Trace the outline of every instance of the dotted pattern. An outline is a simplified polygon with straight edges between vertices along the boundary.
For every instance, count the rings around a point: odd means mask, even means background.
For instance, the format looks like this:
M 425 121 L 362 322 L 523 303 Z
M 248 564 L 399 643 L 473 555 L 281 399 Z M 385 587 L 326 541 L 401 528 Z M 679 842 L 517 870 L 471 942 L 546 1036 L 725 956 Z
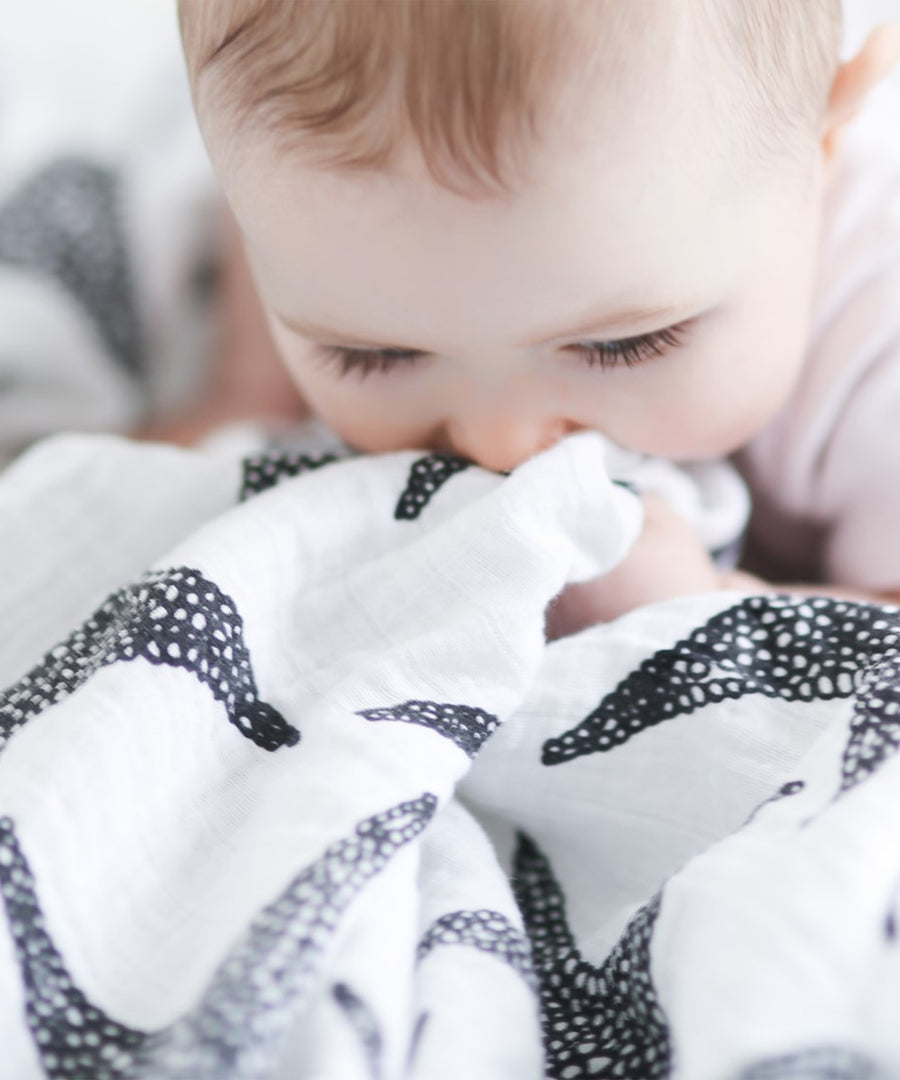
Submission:
M 242 480 L 239 496 L 239 502 L 247 501 L 250 497 L 275 486 L 283 480 L 340 460 L 339 456 L 331 453 L 311 456 L 299 453 L 280 452 L 282 453 L 265 453 L 244 458 L 242 462 Z
M 759 1062 L 741 1073 L 738 1080 L 873 1080 L 883 1075 L 869 1058 L 843 1047 L 820 1047 Z
M 834 600 L 829 598 L 800 599 L 787 596 L 753 597 L 719 614 L 672 648 L 658 652 L 623 680 L 584 721 L 565 734 L 545 741 L 542 756 L 544 765 L 555 765 L 589 753 L 608 751 L 654 725 L 720 701 L 755 694 L 791 701 L 829 700 L 857 696 L 848 744 L 843 755 L 841 794 L 869 775 L 900 745 L 900 611 L 894 607 Z
M 844 793 L 870 775 L 900 748 L 900 658 L 892 650 L 892 655 L 873 665 L 858 696 L 851 725 L 851 736 L 845 749 L 842 764 L 842 779 L 839 794 Z
M 540 990 L 547 1077 L 556 1080 L 608 1080 L 652 1080 L 670 1075 L 671 1049 L 667 1023 L 656 997 L 650 973 L 650 940 L 660 905 L 661 893 L 638 911 L 601 967 L 591 965 L 581 957 L 565 918 L 565 900 L 547 861 L 532 840 L 520 832 L 514 861 L 513 886 L 531 943 Z
M 19 727 L 84 684 L 91 675 L 107 664 L 138 659 L 189 671 L 225 705 L 229 721 L 246 737 L 266 751 L 296 744 L 301 735 L 277 710 L 259 699 L 248 652 L 243 642 L 243 624 L 234 602 L 196 569 L 182 568 L 147 573 L 141 580 L 114 593 L 76 632 L 45 655 L 40 664 L 0 696 L 0 748 Z
M 415 700 L 409 700 L 397 706 L 356 711 L 359 715 L 370 721 L 397 721 L 424 726 L 447 738 L 471 757 L 475 756 L 483 744 L 500 723 L 497 717 L 479 708 L 462 705 Z
M 284 1037 L 305 997 L 314 989 L 325 950 L 332 940 L 343 914 L 369 880 L 382 871 L 396 852 L 421 834 L 436 811 L 437 798 L 428 793 L 368 818 L 357 826 L 355 834 L 330 846 L 319 860 L 299 874 L 278 899 L 267 906 L 217 972 L 195 1011 L 171 1027 L 143 1060 L 150 1076 L 174 1080 L 216 1080 L 220 1077 L 270 1078 Z
M 45 929 L 42 914 L 37 902 L 33 875 L 18 843 L 13 822 L 8 816 L 0 819 L 0 887 L 17 960 L 22 974 L 25 999 L 25 1017 L 46 1075 L 52 1079 L 67 1078 L 78 1080 L 117 1080 L 125 1076 L 134 1059 L 134 1052 L 146 1037 L 143 1033 L 115 1022 L 89 1003 L 81 991 L 74 986 L 59 953 Z
M 417 960 L 421 961 L 437 945 L 466 945 L 492 955 L 508 964 L 537 992 L 538 987 L 531 956 L 531 947 L 527 938 L 501 913 L 487 909 L 461 910 L 445 914 L 431 924 L 419 943 L 417 950 Z
M 346 1015 L 349 1022 L 356 1032 L 363 1047 L 371 1080 L 381 1080 L 382 1072 L 381 1066 L 383 1050 L 383 1041 L 377 1019 L 373 1012 L 362 998 L 345 983 L 338 983 L 333 988 L 332 992 L 335 999 Z
M 312 988 L 324 950 L 332 939 L 343 913 L 369 880 L 383 870 L 394 854 L 421 833 L 435 812 L 437 799 L 427 793 L 360 822 L 353 835 L 332 844 L 318 860 L 299 874 L 276 901 L 266 907 L 218 970 L 196 1009 L 162 1031 L 147 1033 L 120 1025 L 90 1003 L 72 981 L 44 925 L 34 879 L 19 846 L 11 818 L 0 818 L 0 888 L 25 990 L 27 1022 L 45 1073 L 53 1080 L 122 1080 L 133 1075 L 152 1075 L 155 1080 L 218 1080 L 225 1075 L 242 1080 L 269 1077 L 281 1043 L 303 995 Z
M 433 496 L 453 475 L 469 467 L 471 462 L 456 455 L 448 454 L 431 454 L 415 461 L 411 467 L 406 487 L 402 493 L 395 509 L 395 520 L 413 520 L 417 518 Z
M 76 156 L 56 159 L 33 176 L 0 209 L 0 262 L 51 278 L 77 300 L 90 317 L 110 354 L 131 374 L 140 374 L 145 366 L 145 346 L 122 224 L 118 182 L 113 171 Z

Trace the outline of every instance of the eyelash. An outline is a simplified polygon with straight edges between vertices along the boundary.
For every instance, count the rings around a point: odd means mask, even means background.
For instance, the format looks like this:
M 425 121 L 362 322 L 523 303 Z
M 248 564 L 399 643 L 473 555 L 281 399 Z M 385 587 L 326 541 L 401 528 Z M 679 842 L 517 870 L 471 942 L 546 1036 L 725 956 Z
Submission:
M 637 337 L 627 338 L 609 342 L 592 342 L 580 343 L 572 346 L 590 366 L 598 366 L 603 370 L 608 370 L 622 364 L 630 368 L 650 359 L 664 355 L 668 349 L 673 349 L 682 345 L 686 327 L 679 325 Z
M 371 350 L 358 350 L 335 346 L 318 346 L 320 356 L 329 367 L 337 365 L 340 369 L 338 373 L 341 378 L 355 372 L 361 379 L 375 371 L 387 373 L 403 365 L 413 365 L 423 354 L 409 350 L 393 349 Z
M 603 370 L 609 370 L 623 364 L 630 368 L 651 358 L 661 356 L 669 349 L 681 346 L 686 326 L 680 325 L 636 337 L 607 342 L 584 342 L 571 346 L 591 368 L 596 366 Z M 396 349 L 366 350 L 323 345 L 318 347 L 322 359 L 330 366 L 338 366 L 340 378 L 355 372 L 361 379 L 374 372 L 386 374 L 403 365 L 414 365 L 424 354 L 411 350 Z

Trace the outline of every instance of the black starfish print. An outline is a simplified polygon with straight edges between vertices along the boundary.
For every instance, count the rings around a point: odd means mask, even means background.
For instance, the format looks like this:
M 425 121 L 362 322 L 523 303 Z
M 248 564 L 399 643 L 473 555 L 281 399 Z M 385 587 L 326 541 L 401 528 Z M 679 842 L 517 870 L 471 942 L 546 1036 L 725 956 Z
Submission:
M 417 1017 L 411 1036 L 407 1053 L 406 1068 L 406 1074 L 410 1073 L 416 1060 L 427 1023 L 431 1014 L 427 1011 L 421 1011 Z
M 0 261 L 52 279 L 81 305 L 93 322 L 111 355 L 131 374 L 141 373 L 145 365 L 145 347 L 127 249 L 121 225 L 119 182 L 114 172 L 96 163 L 76 156 L 56 159 L 26 181 L 0 209 Z
M 871 1059 L 855 1051 L 839 1046 L 809 1049 L 760 1062 L 741 1072 L 737 1080 L 874 1080 L 881 1074 Z
M 895 913 L 900 895 L 900 875 L 895 880 L 893 885 L 890 891 L 886 914 L 884 918 L 883 927 L 883 931 L 885 939 L 889 944 L 894 945 L 900 937 L 900 933 L 898 933 L 897 918 Z
M 531 942 L 534 965 L 539 980 L 547 1076 L 553 1080 L 580 1080 L 584 1078 L 646 1080 L 668 1076 L 671 1068 L 671 1049 L 667 1022 L 657 1000 L 650 973 L 650 939 L 662 899 L 659 893 L 631 919 L 619 941 L 599 968 L 592 965 L 581 956 L 566 922 L 564 898 L 547 860 L 530 838 L 519 832 L 512 879 L 515 894 Z
M 280 452 L 278 453 L 264 453 L 245 458 L 242 462 L 242 482 L 239 494 L 239 501 L 245 501 L 252 496 L 275 486 L 283 480 L 340 460 L 339 455 L 332 453 L 317 455 L 309 455 L 293 452 Z
M 471 757 L 475 756 L 483 744 L 500 723 L 497 717 L 476 707 L 426 701 L 410 700 L 395 706 L 356 711 L 359 715 L 370 721 L 399 721 L 424 726 L 449 739 Z
M 804 790 L 806 785 L 804 781 L 791 781 L 785 783 L 773 794 L 758 804 L 753 810 L 744 823 L 744 826 L 750 824 L 764 807 L 770 804 L 792 796 L 797 794 Z
M 468 460 L 456 455 L 435 453 L 416 460 L 412 465 L 406 486 L 396 506 L 394 516 L 398 520 L 415 520 L 433 496 L 452 475 L 469 467 L 472 463 Z
M 75 987 L 44 923 L 31 870 L 18 844 L 12 820 L 0 818 L 0 888 L 26 992 L 26 1017 L 44 1070 L 51 1080 L 117 1080 L 146 1075 L 158 1080 L 214 1080 L 226 1074 L 236 1080 L 257 1080 L 270 1074 L 288 1027 L 314 984 L 322 958 L 347 908 L 371 878 L 382 871 L 397 851 L 421 834 L 433 815 L 438 801 L 429 792 L 363 820 L 352 835 L 331 844 L 318 860 L 298 874 L 277 899 L 264 909 L 217 970 L 198 1005 L 184 1017 L 158 1032 L 141 1032 L 114 1022 Z
M 225 704 L 228 717 L 241 733 L 263 749 L 274 750 L 297 743 L 301 734 L 274 708 L 259 699 L 248 652 L 243 642 L 243 623 L 233 600 L 195 569 L 181 568 L 149 572 L 139 582 L 115 592 L 89 619 L 64 642 L 50 650 L 33 670 L 0 696 L 0 747 L 28 720 L 83 685 L 93 673 L 112 662 L 142 659 L 152 664 L 184 668 L 210 689 L 215 699 Z
M 25 1018 L 34 1039 L 44 1072 L 53 1080 L 58 1078 L 102 1080 L 118 1080 L 124 1076 L 136 1050 L 146 1038 L 145 1033 L 118 1023 L 88 1002 L 83 993 L 73 984 L 60 955 L 46 930 L 30 867 L 20 849 L 12 819 L 3 816 L 0 820 L 0 895 L 3 899 L 25 990 Z
M 532 962 L 530 942 L 502 913 L 487 909 L 451 911 L 434 921 L 423 936 L 417 948 L 417 961 L 420 961 L 438 945 L 466 945 L 492 955 L 506 963 L 516 971 L 533 989 L 537 991 L 537 982 Z
M 866 777 L 900 746 L 900 611 L 892 607 L 829 599 L 776 595 L 753 597 L 717 615 L 672 648 L 658 652 L 631 673 L 576 728 L 544 742 L 542 763 L 556 765 L 590 753 L 609 751 L 652 726 L 720 701 L 755 694 L 792 701 L 827 700 L 857 696 L 849 741 L 844 755 L 840 795 Z
M 377 1019 L 371 1009 L 362 998 L 345 983 L 337 983 L 332 990 L 333 996 L 345 1013 L 350 1023 L 360 1039 L 369 1069 L 371 1080 L 380 1080 L 382 1073 L 381 1067 L 383 1048 L 383 1041 Z

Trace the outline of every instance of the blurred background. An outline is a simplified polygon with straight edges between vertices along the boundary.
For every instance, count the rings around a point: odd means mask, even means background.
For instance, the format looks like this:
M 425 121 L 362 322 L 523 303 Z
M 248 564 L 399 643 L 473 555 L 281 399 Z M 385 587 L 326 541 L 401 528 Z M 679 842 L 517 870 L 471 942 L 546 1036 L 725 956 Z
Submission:
M 852 14 L 860 19 L 865 25 L 874 24 L 880 21 L 897 20 L 900 16 L 900 3 L 896 0 L 850 0 L 848 7 L 855 9 Z

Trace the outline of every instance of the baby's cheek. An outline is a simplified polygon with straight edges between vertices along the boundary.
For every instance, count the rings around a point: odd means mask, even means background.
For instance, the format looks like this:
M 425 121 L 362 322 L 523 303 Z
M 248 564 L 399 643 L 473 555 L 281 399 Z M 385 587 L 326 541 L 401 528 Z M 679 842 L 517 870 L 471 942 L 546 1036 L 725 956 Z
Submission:
M 604 403 L 602 420 L 596 426 L 620 445 L 648 454 L 671 458 L 702 459 L 724 456 L 742 445 L 764 424 L 771 411 L 770 395 L 764 386 L 747 385 L 745 380 L 718 372 L 706 373 L 695 371 L 688 378 L 685 371 L 674 377 L 663 373 L 654 386 L 648 378 L 642 386 L 634 385 L 616 401 L 611 394 Z
M 342 377 L 334 375 L 310 375 L 306 372 L 306 378 L 301 377 L 301 387 L 314 413 L 346 442 L 361 452 L 377 453 L 429 445 L 431 426 L 427 421 L 426 410 L 420 409 L 407 395 L 391 392 L 388 384 L 392 376 L 373 374 L 362 380 L 353 373 Z
M 674 362 L 670 370 L 674 380 L 666 389 L 671 409 L 670 416 L 660 415 L 660 426 L 669 430 L 674 437 L 681 431 L 687 450 L 657 449 L 658 453 L 677 453 L 704 458 L 728 454 L 746 445 L 766 427 L 788 401 L 802 371 L 807 348 L 806 335 L 799 319 L 789 333 L 776 331 L 757 320 L 758 331 L 752 333 L 748 322 L 734 320 L 697 352 L 681 371 Z
M 679 401 L 674 401 L 667 421 L 673 448 L 681 441 L 681 447 L 668 451 L 670 456 L 675 454 L 700 458 L 709 458 L 727 455 L 747 444 L 773 417 L 783 400 L 777 381 L 742 377 L 738 374 L 727 380 L 712 380 L 705 386 L 698 386 Z

